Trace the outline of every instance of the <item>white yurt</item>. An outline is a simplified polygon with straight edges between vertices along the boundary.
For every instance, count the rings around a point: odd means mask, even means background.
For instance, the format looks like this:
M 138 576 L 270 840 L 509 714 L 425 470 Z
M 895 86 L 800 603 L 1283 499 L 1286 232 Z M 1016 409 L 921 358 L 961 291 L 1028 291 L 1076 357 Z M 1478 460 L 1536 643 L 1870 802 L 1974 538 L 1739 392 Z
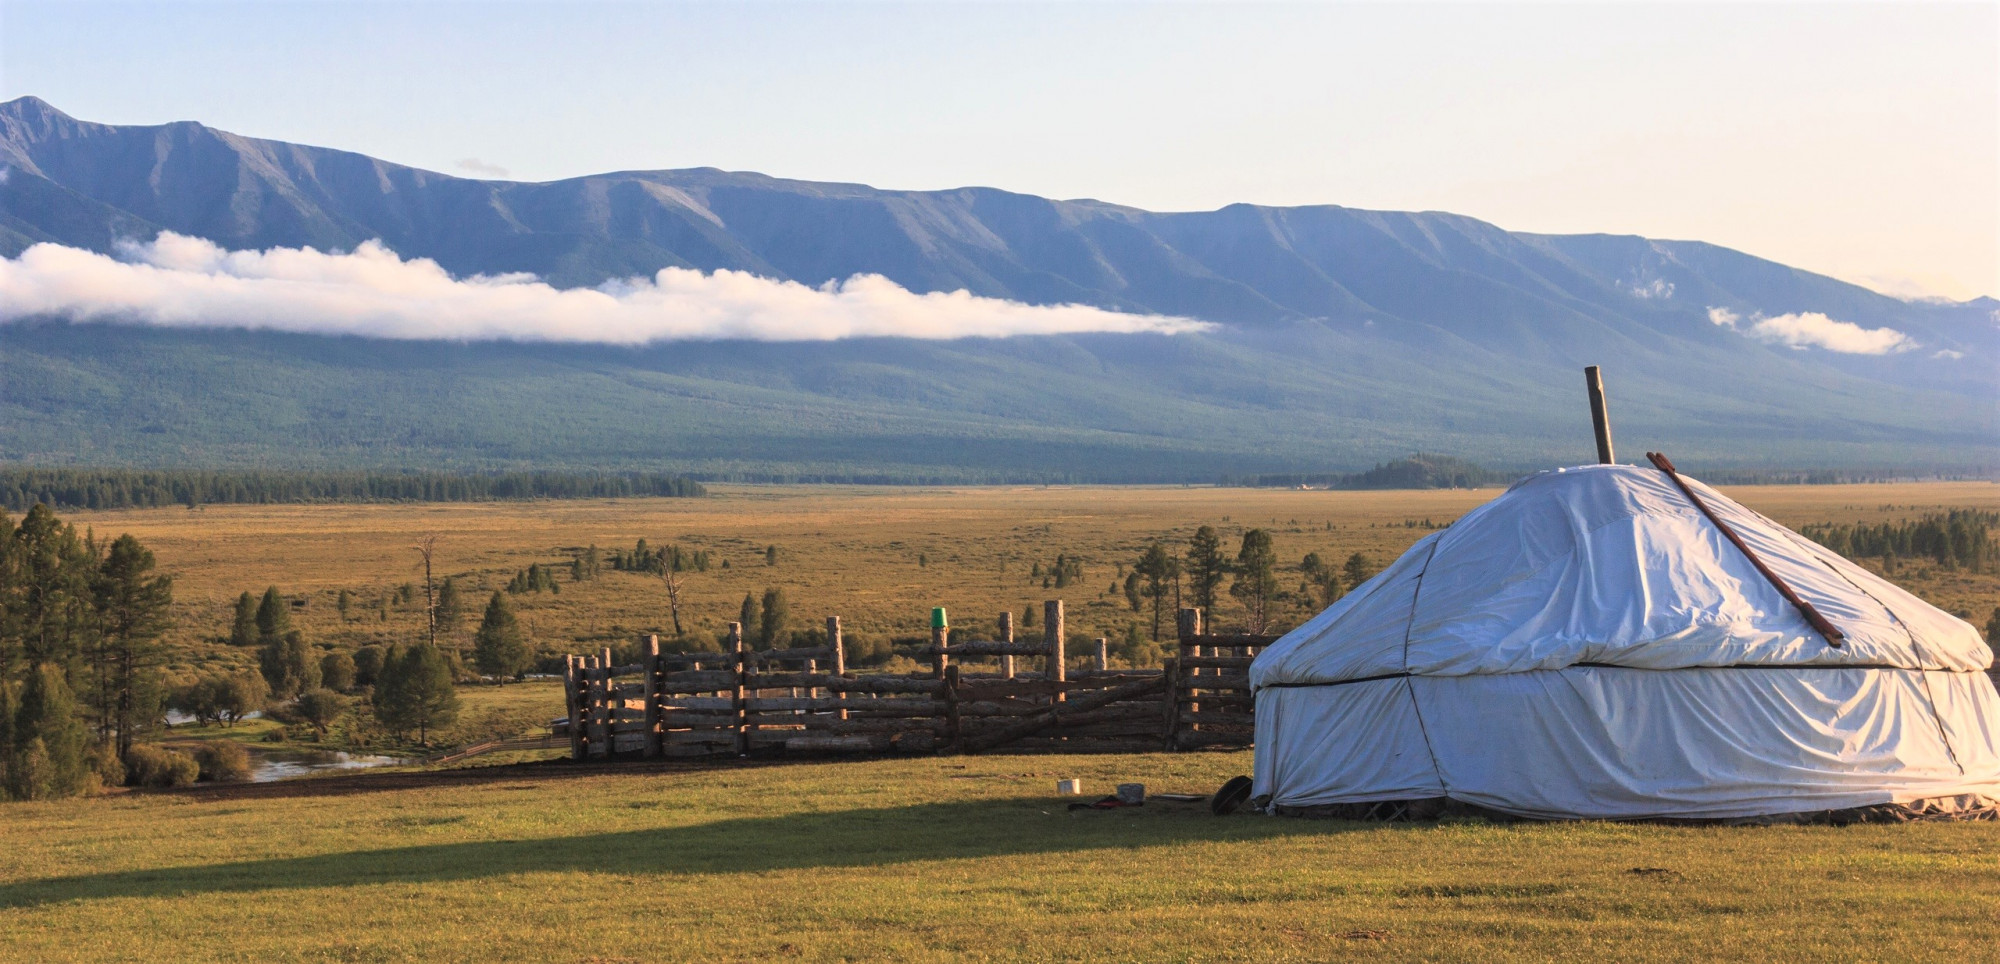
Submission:
M 1354 816 L 1459 805 L 1529 818 L 1688 819 L 1794 818 L 1859 809 L 1860 815 L 1991 815 L 2000 801 L 2000 696 L 1986 673 L 1993 656 L 1975 628 L 1693 480 L 1651 467 L 1594 465 L 1539 473 L 1416 545 L 1394 564 L 1264 651 L 1251 667 L 1256 717 L 1254 794 L 1271 812 Z M 1831 625 L 1825 633 L 1808 621 L 1807 606 Z

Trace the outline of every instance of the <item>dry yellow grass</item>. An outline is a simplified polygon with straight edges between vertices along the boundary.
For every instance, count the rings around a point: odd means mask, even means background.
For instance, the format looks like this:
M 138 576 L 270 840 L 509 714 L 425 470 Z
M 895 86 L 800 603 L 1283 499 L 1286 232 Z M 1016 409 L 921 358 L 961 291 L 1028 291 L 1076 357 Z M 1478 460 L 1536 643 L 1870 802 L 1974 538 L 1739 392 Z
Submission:
M 1020 612 L 1048 597 L 1067 599 L 1072 637 L 1115 635 L 1138 616 L 1109 587 L 1152 538 L 1181 541 L 1201 523 L 1216 525 L 1231 545 L 1246 527 L 1270 528 L 1287 567 L 1311 550 L 1336 563 L 1357 550 L 1384 564 L 1427 532 L 1422 522 L 1445 523 L 1497 495 L 1500 490 L 1344 492 L 1196 487 L 1013 487 L 915 488 L 716 486 L 712 498 L 422 505 L 214 506 L 198 513 L 174 508 L 70 514 L 102 535 L 131 532 L 152 548 L 177 581 L 179 617 L 174 639 L 183 663 L 248 660 L 220 643 L 235 595 L 273 585 L 310 601 L 297 620 L 316 642 L 343 646 L 413 638 L 421 620 L 416 609 L 391 605 L 385 622 L 377 605 L 401 584 L 422 579 L 413 543 L 422 532 L 439 535 L 441 574 L 456 574 L 467 588 L 468 624 L 488 594 L 529 563 L 563 563 L 584 546 L 629 547 L 639 538 L 712 551 L 719 567 L 689 576 L 686 614 L 691 631 L 715 632 L 734 617 L 744 594 L 783 587 L 797 627 L 836 613 L 856 632 L 920 634 L 931 606 L 948 606 L 959 625 L 987 626 L 1001 609 Z M 552 650 L 580 649 L 665 626 L 667 605 L 657 578 L 606 570 L 602 579 L 549 593 L 514 597 L 539 644 Z M 1964 483 L 1743 487 L 1729 494 L 1788 525 L 1907 518 L 1949 507 L 2000 508 L 2000 484 Z M 1905 566 L 1898 579 L 1949 609 L 1985 616 L 2000 600 L 2000 577 Z M 1085 560 L 1084 579 L 1062 590 L 1044 589 L 1030 567 L 1051 563 L 1060 552 Z M 342 588 L 355 594 L 354 619 L 341 621 L 334 602 Z M 780 547 L 779 565 L 765 566 L 764 548 Z

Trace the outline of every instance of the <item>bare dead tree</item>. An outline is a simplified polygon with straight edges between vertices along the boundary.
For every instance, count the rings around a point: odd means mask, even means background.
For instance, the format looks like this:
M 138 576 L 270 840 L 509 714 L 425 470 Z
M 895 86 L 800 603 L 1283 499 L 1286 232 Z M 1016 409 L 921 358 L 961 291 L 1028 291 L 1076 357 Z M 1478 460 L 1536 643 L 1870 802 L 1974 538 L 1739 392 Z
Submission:
M 676 638 L 684 635 L 680 614 L 682 582 L 680 575 L 682 554 L 678 546 L 670 544 L 660 553 L 657 572 L 667 592 L 671 618 Z
M 425 580 L 427 628 L 427 640 L 434 648 L 436 643 L 437 621 L 437 598 L 433 574 L 433 559 L 439 537 L 434 533 L 426 533 L 420 537 L 417 543 L 412 547 L 421 555 Z

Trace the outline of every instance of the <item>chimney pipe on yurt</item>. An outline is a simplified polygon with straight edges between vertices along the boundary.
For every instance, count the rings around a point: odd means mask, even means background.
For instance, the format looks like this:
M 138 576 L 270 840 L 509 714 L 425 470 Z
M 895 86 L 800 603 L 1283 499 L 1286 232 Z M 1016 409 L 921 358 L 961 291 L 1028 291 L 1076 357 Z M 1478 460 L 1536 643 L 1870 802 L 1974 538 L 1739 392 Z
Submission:
M 1584 369 L 1592 417 L 1599 464 L 1614 464 L 1615 461 L 1606 400 L 1599 366 L 1592 365 Z

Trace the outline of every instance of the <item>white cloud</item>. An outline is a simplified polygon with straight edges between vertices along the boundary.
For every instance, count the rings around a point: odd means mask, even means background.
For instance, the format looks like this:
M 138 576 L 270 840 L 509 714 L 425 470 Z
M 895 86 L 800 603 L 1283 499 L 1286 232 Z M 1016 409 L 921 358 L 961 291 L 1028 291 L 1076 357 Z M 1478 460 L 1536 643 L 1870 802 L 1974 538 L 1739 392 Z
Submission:
M 460 169 L 482 178 L 506 178 L 511 174 L 507 168 L 484 161 L 478 158 L 465 158 L 456 162 L 456 166 Z
M 1921 346 L 1903 332 L 1890 328 L 1867 329 L 1853 323 L 1831 319 L 1827 315 L 1814 312 L 1787 314 L 1771 317 L 1754 316 L 1746 327 L 1741 316 L 1725 307 L 1710 307 L 1707 313 L 1712 324 L 1732 329 L 1756 340 L 1800 350 L 1815 348 L 1846 354 L 1879 355 L 1902 353 Z
M 6 184 L 9 180 L 11 176 L 11 168 L 7 166 L 0 166 L 0 185 Z
M 249 328 L 401 339 L 488 340 L 638 344 L 676 340 L 814 341 L 879 336 L 937 339 L 1100 332 L 1180 333 L 1213 326 L 1186 318 L 1120 313 L 1082 305 L 1036 306 L 958 292 L 915 294 L 878 275 L 860 275 L 816 288 L 724 269 L 710 274 L 676 268 L 591 289 L 558 289 L 524 274 L 454 278 L 430 259 L 404 259 L 378 242 L 365 243 L 349 254 L 290 248 L 228 252 L 210 242 L 168 232 L 149 243 L 122 243 L 116 257 L 48 243 L 31 246 L 16 259 L 0 259 L 0 322 L 35 316 L 124 321 L 163 326 Z
M 1934 353 L 1931 357 L 1935 359 L 1946 360 L 1958 360 L 1965 357 L 1964 353 L 1955 350 L 1947 349 L 1943 349 Z

